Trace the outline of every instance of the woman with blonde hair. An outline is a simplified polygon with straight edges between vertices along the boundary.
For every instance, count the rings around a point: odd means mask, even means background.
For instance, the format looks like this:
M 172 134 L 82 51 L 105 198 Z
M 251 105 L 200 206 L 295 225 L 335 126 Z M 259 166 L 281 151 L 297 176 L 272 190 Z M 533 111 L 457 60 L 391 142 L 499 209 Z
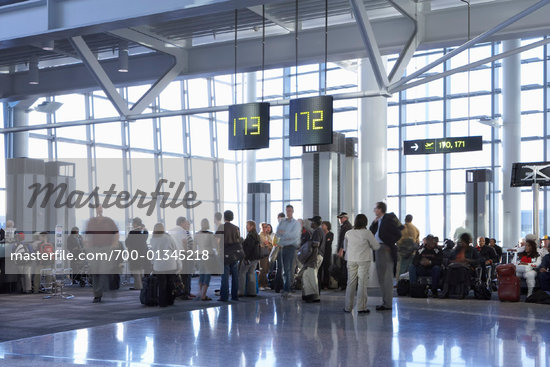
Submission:
M 265 251 L 266 254 L 268 254 L 272 251 L 273 247 L 274 236 L 271 225 L 267 223 L 262 223 L 261 226 L 262 229 L 260 235 L 260 244 L 263 252 Z M 269 256 L 265 256 L 267 257 L 262 257 L 259 261 L 260 269 L 259 280 L 259 284 L 260 290 L 265 290 L 268 286 L 268 280 L 267 276 L 270 270 Z

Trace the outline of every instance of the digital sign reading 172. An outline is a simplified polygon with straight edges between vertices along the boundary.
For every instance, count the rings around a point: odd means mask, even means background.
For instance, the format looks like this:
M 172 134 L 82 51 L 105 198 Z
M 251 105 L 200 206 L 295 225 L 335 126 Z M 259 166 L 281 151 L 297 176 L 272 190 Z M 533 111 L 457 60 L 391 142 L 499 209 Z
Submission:
M 228 138 L 229 136 L 228 146 L 229 150 L 238 150 L 259 149 L 269 147 L 269 103 L 246 103 L 248 104 L 233 105 L 229 107 L 229 111 Z
M 319 96 L 317 97 L 295 99 L 290 101 L 289 128 L 289 142 L 291 146 L 321 145 L 326 144 L 332 144 L 333 130 L 333 96 Z

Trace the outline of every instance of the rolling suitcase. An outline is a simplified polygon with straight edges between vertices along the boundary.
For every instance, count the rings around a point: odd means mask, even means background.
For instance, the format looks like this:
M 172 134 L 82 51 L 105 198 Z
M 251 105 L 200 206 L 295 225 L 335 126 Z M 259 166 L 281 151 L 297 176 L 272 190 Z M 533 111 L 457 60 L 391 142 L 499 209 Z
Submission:
M 158 280 L 157 276 L 151 275 L 152 276 L 147 276 L 143 278 L 143 287 L 140 293 L 140 300 L 141 304 L 148 306 L 157 306 L 158 304 L 159 293 Z
M 498 282 L 498 296 L 500 301 L 517 302 L 520 300 L 520 281 L 516 274 L 516 268 L 514 264 L 503 264 L 496 267 Z

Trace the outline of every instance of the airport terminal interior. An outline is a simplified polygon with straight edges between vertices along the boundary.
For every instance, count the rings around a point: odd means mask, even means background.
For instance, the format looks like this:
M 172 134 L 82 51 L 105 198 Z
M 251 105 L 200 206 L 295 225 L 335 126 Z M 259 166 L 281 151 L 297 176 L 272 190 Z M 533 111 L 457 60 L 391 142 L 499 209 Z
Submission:
M 550 209 L 550 0 L 27 0 L 0 0 L 0 361 L 0 366 L 120 366 L 550 366 Z

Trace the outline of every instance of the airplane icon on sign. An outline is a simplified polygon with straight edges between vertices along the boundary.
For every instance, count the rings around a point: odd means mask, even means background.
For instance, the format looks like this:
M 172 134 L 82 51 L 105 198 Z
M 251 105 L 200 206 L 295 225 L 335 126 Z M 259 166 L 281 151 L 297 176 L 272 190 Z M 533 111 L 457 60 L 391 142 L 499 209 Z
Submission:
M 432 142 L 429 142 L 431 143 L 425 143 L 425 149 L 434 149 L 434 144 L 436 143 Z
M 527 175 L 520 181 L 550 181 L 550 177 L 543 173 L 541 171 L 549 167 L 550 167 L 550 165 L 541 166 L 533 165 L 524 165 L 526 166 L 522 166 L 522 168 L 530 169 L 532 171 L 525 174 Z

